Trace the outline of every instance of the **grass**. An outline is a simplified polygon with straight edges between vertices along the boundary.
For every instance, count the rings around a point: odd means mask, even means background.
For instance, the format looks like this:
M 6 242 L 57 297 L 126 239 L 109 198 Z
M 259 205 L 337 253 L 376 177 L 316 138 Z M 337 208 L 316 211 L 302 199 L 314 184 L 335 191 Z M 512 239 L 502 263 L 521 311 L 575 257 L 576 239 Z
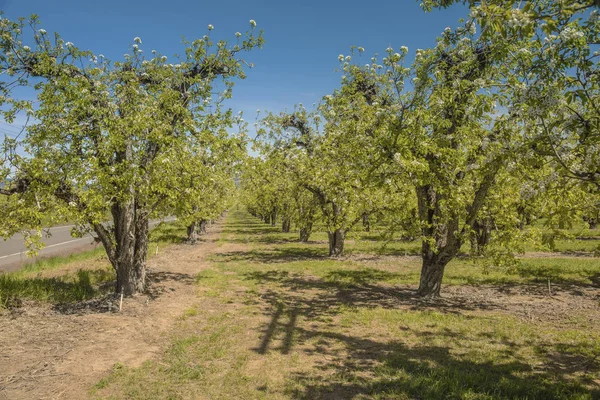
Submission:
M 429 304 L 414 297 L 414 285 L 418 282 L 419 260 L 414 257 L 381 257 L 376 245 L 348 243 L 355 255 L 338 261 L 324 257 L 326 243 L 316 242 L 301 244 L 294 241 L 294 235 L 280 233 L 238 209 L 230 212 L 220 241 L 221 250 L 211 256 L 211 267 L 197 276 L 199 306 L 188 309 L 179 319 L 164 353 L 136 369 L 119 364 L 90 391 L 94 398 L 161 399 L 196 398 L 219 399 L 600 399 L 600 323 L 575 310 L 566 320 L 528 319 L 507 310 L 471 307 L 458 301 Z M 519 268 L 509 271 L 485 270 L 466 260 L 457 260 L 448 267 L 444 284 L 459 287 L 478 285 L 534 285 L 549 278 L 554 282 L 585 288 L 589 283 L 589 274 L 599 270 L 600 262 L 595 259 L 551 258 L 525 259 Z
M 24 266 L 21 270 L 4 274 L 0 273 L 0 309 L 18 306 L 24 300 L 31 300 L 54 303 L 69 303 L 86 300 L 103 295 L 111 291 L 115 277 L 114 270 L 110 264 L 103 248 L 99 247 L 95 249 L 72 254 L 67 256 L 59 256 L 40 259 Z M 149 248 L 149 256 L 153 255 L 157 248 L 180 242 L 185 239 L 183 235 L 184 229 L 178 222 L 160 223 L 151 233 Z M 66 270 L 65 274 L 59 271 Z

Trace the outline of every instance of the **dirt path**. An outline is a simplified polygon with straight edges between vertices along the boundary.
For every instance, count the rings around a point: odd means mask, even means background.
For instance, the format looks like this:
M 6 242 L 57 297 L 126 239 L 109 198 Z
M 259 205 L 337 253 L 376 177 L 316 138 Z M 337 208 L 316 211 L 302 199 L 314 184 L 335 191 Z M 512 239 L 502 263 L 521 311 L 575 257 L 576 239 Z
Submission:
M 171 246 L 149 261 L 150 293 L 123 300 L 122 313 L 105 311 L 110 306 L 114 311 L 118 306 L 118 300 L 106 298 L 101 301 L 92 302 L 80 309 L 58 311 L 49 305 L 27 304 L 22 313 L 0 315 L 0 399 L 80 399 L 88 397 L 88 389 L 112 368 L 117 363 L 135 366 L 159 353 L 169 341 L 164 340 L 174 328 L 178 318 L 197 302 L 195 279 L 196 274 L 206 267 L 205 257 L 228 246 L 219 247 L 217 242 L 222 228 L 222 222 L 215 225 L 197 246 Z

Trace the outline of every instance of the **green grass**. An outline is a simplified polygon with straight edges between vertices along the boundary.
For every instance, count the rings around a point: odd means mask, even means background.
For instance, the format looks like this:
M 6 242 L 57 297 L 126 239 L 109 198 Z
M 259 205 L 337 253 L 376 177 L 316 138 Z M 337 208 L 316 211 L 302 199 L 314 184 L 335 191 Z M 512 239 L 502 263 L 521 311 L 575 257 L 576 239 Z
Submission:
M 223 399 L 600 399 L 600 325 L 583 314 L 572 315 L 565 321 L 529 320 L 505 311 L 471 308 L 459 303 L 424 303 L 414 297 L 412 288 L 418 282 L 419 260 L 414 257 L 381 257 L 377 244 L 349 243 L 349 248 L 356 256 L 334 261 L 325 257 L 326 244 L 317 242 L 302 244 L 295 241 L 295 234 L 281 234 L 237 208 L 229 214 L 220 242 L 222 250 L 210 256 L 211 266 L 197 276 L 199 304 L 182 315 L 163 355 L 136 368 L 118 365 L 91 390 L 94 398 L 163 399 L 196 398 Z M 597 259 L 549 258 L 530 258 L 513 270 L 486 270 L 467 260 L 455 260 L 447 269 L 445 285 L 534 285 L 550 278 L 553 282 L 585 287 L 600 264 Z
M 58 277 L 46 278 L 25 278 L 8 274 L 0 275 L 0 308 L 13 306 L 19 304 L 19 300 L 26 299 L 56 303 L 72 302 L 86 300 L 107 292 L 107 288 L 103 290 L 98 287 L 103 283 L 114 280 L 114 274 L 111 268 L 100 268 L 92 271 L 80 269 L 75 274 L 71 274 Z
M 18 271 L 7 273 L 0 273 L 0 309 L 19 305 L 22 300 L 31 300 L 55 303 L 68 303 L 86 300 L 111 292 L 113 286 L 108 283 L 115 281 L 115 272 L 110 264 L 103 248 L 99 247 L 95 249 L 76 253 L 66 256 L 43 258 L 26 265 Z M 158 225 L 151 233 L 149 248 L 149 256 L 153 255 L 157 249 L 174 243 L 179 243 L 185 239 L 183 227 L 177 222 L 170 222 Z M 68 273 L 60 274 L 60 269 L 67 269 Z M 54 271 L 56 276 L 48 276 Z M 72 266 L 78 267 L 74 272 Z

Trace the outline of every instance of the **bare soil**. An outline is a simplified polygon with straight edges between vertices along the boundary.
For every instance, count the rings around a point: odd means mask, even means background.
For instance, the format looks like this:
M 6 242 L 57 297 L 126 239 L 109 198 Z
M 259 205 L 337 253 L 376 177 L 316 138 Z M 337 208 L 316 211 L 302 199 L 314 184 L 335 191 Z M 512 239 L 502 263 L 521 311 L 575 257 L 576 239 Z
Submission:
M 0 317 L 0 399 L 79 399 L 88 397 L 88 389 L 112 368 L 117 362 L 135 367 L 160 352 L 168 341 L 169 333 L 174 328 L 178 318 L 198 301 L 196 294 L 196 274 L 206 267 L 205 257 L 219 249 L 217 242 L 221 229 L 221 223 L 217 223 L 196 246 L 181 245 L 168 247 L 148 262 L 150 286 L 148 293 L 123 299 L 122 311 L 118 312 L 119 298 L 108 296 L 74 305 L 62 306 L 25 302 L 20 308 L 5 312 Z M 222 247 L 232 250 L 233 245 Z

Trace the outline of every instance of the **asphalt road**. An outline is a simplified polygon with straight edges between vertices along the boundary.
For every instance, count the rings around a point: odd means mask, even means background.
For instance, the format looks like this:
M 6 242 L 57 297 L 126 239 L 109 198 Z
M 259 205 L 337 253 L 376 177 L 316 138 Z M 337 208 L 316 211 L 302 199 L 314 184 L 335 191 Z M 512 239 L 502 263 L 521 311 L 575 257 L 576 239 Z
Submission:
M 37 257 L 31 258 L 26 256 L 27 249 L 24 245 L 23 235 L 17 234 L 5 241 L 0 240 L 0 272 L 7 272 L 19 270 L 23 266 L 40 258 L 44 258 L 61 255 L 68 255 L 73 253 L 92 249 L 102 245 L 98 243 L 95 243 L 91 235 L 87 235 L 81 238 L 74 238 L 70 235 L 70 231 L 73 225 L 64 225 L 50 228 L 51 237 L 44 237 L 42 241 L 46 244 L 45 248 L 39 251 Z M 175 220 L 175 217 L 169 217 L 162 220 L 151 221 L 149 225 L 154 226 L 164 220 L 166 222 Z

